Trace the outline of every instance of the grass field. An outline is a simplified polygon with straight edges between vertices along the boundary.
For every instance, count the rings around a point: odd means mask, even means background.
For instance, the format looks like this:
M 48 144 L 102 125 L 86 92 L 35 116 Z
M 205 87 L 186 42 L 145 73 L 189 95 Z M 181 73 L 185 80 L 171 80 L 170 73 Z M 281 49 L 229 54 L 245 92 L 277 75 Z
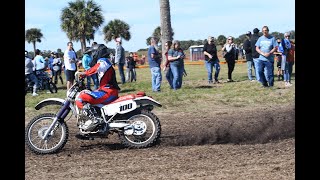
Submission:
M 161 88 L 161 93 L 153 93 L 151 87 L 151 77 L 149 68 L 140 68 L 136 69 L 137 73 L 137 81 L 130 83 L 120 84 L 120 95 L 135 93 L 138 91 L 144 91 L 149 95 L 153 96 L 155 99 L 163 104 L 163 108 L 159 109 L 160 111 L 168 109 L 176 111 L 185 111 L 187 107 L 189 111 L 200 112 L 207 108 L 208 106 L 223 107 L 240 107 L 259 106 L 294 103 L 295 90 L 295 86 L 288 88 L 283 87 L 285 82 L 277 81 L 275 77 L 275 83 L 273 88 L 261 88 L 261 84 L 257 82 L 249 82 L 247 76 L 247 70 L 246 63 L 236 64 L 233 74 L 233 78 L 236 82 L 228 83 L 224 83 L 211 85 L 207 84 L 207 74 L 204 65 L 186 65 L 185 68 L 188 74 L 189 75 L 183 78 L 183 84 L 181 89 L 177 91 L 170 90 L 168 83 L 164 77 L 165 73 L 162 74 L 163 78 Z M 52 94 L 47 94 L 45 92 L 39 92 L 39 96 L 33 97 L 29 94 L 25 96 L 25 104 L 26 112 L 33 114 L 35 104 L 46 98 L 52 97 L 65 98 L 66 92 L 66 85 L 61 85 L 59 80 L 58 86 L 58 93 Z M 227 79 L 227 64 L 221 64 L 221 68 L 219 76 L 219 80 L 223 82 Z M 293 72 L 292 83 L 295 84 L 294 70 Z M 119 72 L 116 70 L 117 79 L 119 82 Z

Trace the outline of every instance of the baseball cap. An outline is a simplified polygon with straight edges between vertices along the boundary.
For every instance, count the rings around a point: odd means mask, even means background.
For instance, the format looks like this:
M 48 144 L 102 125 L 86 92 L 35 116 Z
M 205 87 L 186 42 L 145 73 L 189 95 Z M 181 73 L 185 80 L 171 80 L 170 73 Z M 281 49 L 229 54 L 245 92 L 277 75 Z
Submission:
M 253 29 L 254 34 L 255 33 L 258 33 L 260 30 L 257 28 Z

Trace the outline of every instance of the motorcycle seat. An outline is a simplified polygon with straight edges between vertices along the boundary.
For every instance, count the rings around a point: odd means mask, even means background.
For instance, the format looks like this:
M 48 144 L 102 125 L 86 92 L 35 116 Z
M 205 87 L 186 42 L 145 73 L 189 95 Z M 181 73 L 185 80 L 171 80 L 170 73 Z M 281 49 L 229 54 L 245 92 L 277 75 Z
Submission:
M 141 97 L 146 95 L 146 93 L 141 91 L 140 91 L 135 94 L 130 94 L 121 96 L 117 99 L 111 102 L 110 104 L 115 103 L 122 101 L 133 99 L 137 97 Z

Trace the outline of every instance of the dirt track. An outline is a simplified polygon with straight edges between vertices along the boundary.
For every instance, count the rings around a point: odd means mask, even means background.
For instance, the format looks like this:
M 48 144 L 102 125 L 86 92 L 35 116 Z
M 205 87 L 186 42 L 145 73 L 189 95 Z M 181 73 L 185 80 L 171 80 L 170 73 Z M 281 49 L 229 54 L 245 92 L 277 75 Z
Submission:
M 106 139 L 96 139 L 92 141 L 81 141 L 74 137 L 77 131 L 74 123 L 68 123 L 70 131 L 69 141 L 60 153 L 53 155 L 34 155 L 26 147 L 25 154 L 25 178 L 29 180 L 62 179 L 215 179 L 241 179 L 246 180 L 251 179 L 286 180 L 295 179 L 295 108 L 293 104 L 281 107 L 265 107 L 250 109 L 240 109 L 213 111 L 205 114 L 185 113 L 174 114 L 170 113 L 156 113 L 160 119 L 162 126 L 162 133 L 160 145 L 146 149 L 126 149 L 121 146 L 115 134 Z

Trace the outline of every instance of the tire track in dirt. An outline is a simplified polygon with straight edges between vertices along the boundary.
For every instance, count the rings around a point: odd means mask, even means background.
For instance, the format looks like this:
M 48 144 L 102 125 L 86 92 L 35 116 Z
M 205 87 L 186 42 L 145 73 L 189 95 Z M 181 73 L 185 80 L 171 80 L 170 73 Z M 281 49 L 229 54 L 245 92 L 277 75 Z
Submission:
M 235 144 L 255 144 L 266 143 L 273 140 L 277 140 L 295 137 L 295 110 L 294 106 L 285 106 L 287 107 L 275 108 L 265 108 L 249 110 L 241 110 L 237 109 L 227 112 L 217 112 L 213 114 L 198 116 L 185 113 L 179 113 L 172 115 L 160 114 L 159 116 L 162 126 L 162 133 L 159 144 L 155 147 L 180 146 L 205 145 L 208 144 L 226 144 L 230 143 Z M 90 140 L 77 140 L 74 136 L 78 131 L 74 122 L 68 122 L 69 126 L 70 134 L 68 142 L 62 151 L 75 153 L 85 151 L 92 149 L 113 150 L 126 149 L 120 143 L 117 134 L 108 135 L 110 136 L 104 139 L 98 138 L 92 141 Z

